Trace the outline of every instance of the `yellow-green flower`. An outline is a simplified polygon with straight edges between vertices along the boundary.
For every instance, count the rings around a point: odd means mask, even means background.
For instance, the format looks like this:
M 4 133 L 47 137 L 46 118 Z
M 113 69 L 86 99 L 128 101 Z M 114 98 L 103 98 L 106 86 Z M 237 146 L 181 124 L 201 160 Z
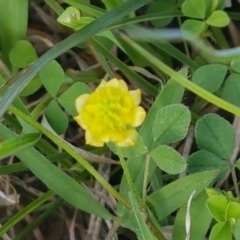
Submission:
M 123 80 L 113 79 L 108 82 L 103 80 L 94 93 L 80 95 L 76 100 L 76 107 L 79 115 L 74 118 L 83 129 L 86 130 L 85 138 L 87 144 L 94 146 L 102 146 L 108 142 L 115 142 L 118 146 L 125 147 L 134 145 L 137 137 L 136 131 L 134 127 L 141 125 L 146 115 L 145 110 L 139 106 L 141 99 L 141 94 L 140 90 L 128 91 L 128 88 L 126 84 Z

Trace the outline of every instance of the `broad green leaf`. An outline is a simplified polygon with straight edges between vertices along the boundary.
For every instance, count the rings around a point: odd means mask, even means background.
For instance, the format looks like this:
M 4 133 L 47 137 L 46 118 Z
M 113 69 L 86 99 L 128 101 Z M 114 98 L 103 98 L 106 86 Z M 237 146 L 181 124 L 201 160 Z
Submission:
M 214 225 L 211 231 L 209 238 L 209 240 L 232 240 L 231 227 L 231 225 L 229 221 L 225 221 L 227 222 L 221 222 Z
M 35 145 L 36 143 L 40 138 L 40 134 L 38 133 L 34 133 L 30 134 L 25 134 L 25 135 L 14 138 L 0 142 L 0 160 L 11 155 L 13 155 L 25 149 Z
M 168 146 L 164 145 L 160 145 L 151 152 L 151 156 L 158 167 L 167 173 L 172 174 L 176 174 L 182 172 L 186 167 L 186 163 L 183 157 L 176 151 L 172 148 Z
M 187 161 L 188 167 L 187 165 L 187 169 L 189 173 L 193 173 L 210 170 L 216 170 L 218 169 L 220 171 L 217 180 L 222 179 L 230 169 L 229 163 L 228 163 L 224 160 L 213 153 L 205 150 L 200 150 L 190 155 L 190 156 Z
M 205 191 L 193 198 L 190 209 L 190 219 L 191 225 L 190 236 L 190 240 L 203 240 L 209 228 L 212 218 L 211 214 L 210 214 L 206 204 L 206 201 L 208 197 Z M 186 234 L 186 227 L 185 227 L 187 208 L 187 204 L 184 204 L 180 209 L 177 214 L 176 218 L 174 222 L 173 236 L 172 240 L 185 240 Z
M 182 5 L 182 11 L 185 16 L 188 17 L 203 19 L 205 16 L 206 7 L 206 3 L 205 0 L 197 0 L 199 1 L 193 0 L 185 0 L 185 1 Z
M 55 100 L 52 100 L 47 107 L 45 111 L 45 114 L 48 121 L 51 126 L 56 133 L 60 135 L 64 133 L 66 130 L 68 126 L 68 120 L 65 114 L 59 106 Z
M 230 19 L 228 15 L 224 11 L 218 10 L 216 11 L 214 11 L 211 15 L 206 21 L 206 23 L 210 25 L 210 26 L 219 27 L 223 27 L 227 26 L 230 22 Z
M 197 146 L 198 144 L 199 149 L 203 149 L 213 153 L 215 154 L 221 158 L 225 159 L 230 157 L 234 148 L 235 144 L 235 133 L 233 128 L 230 123 L 223 118 L 216 114 L 211 113 L 206 115 L 199 120 L 197 122 L 195 131 Z
M 232 60 L 230 64 L 231 69 L 236 72 L 239 73 L 240 73 L 240 58 L 236 58 Z
M 25 40 L 19 40 L 14 46 L 10 53 L 9 57 L 12 64 L 13 65 L 20 68 L 24 68 L 28 66 L 36 60 L 38 59 L 37 53 L 36 52 L 31 43 Z
M 183 33 L 184 34 L 189 34 L 189 33 L 195 36 L 197 36 L 201 35 L 201 33 L 205 30 L 207 26 L 205 22 L 198 20 L 189 19 L 185 20 L 181 26 L 181 30 Z
M 163 187 L 159 190 L 150 195 L 147 199 L 147 203 L 157 219 L 159 221 L 163 219 L 187 202 L 189 198 L 193 191 L 196 191 L 195 196 L 202 191 L 213 181 L 217 174 L 217 171 L 206 171 L 208 172 L 203 172 L 189 175 L 189 176 L 177 180 Z
M 217 91 L 220 87 L 223 82 L 225 77 L 228 70 L 227 66 L 220 64 L 209 64 L 200 67 L 194 72 L 192 77 L 192 81 L 201 87 L 212 93 Z
M 165 106 L 163 107 L 156 113 L 155 120 L 153 123 L 152 129 L 153 133 L 154 141 L 158 144 L 169 144 L 178 141 L 182 139 L 186 136 L 190 122 L 191 118 L 190 110 L 189 112 L 188 108 L 181 104 L 173 104 L 171 105 Z
M 225 219 L 227 220 L 236 219 L 240 218 L 240 204 L 238 202 L 230 201 L 229 202 L 226 210 L 226 214 Z
M 226 80 L 222 90 L 222 98 L 227 101 L 235 105 L 240 107 L 240 100 L 239 102 L 240 96 L 240 74 L 234 73 L 236 74 L 231 74 Z
M 28 148 L 16 154 L 17 157 L 31 170 L 33 174 L 37 177 L 50 189 L 51 189 L 65 200 L 74 206 L 87 212 L 103 218 L 111 218 L 111 214 L 87 191 L 77 182 L 65 173 L 58 168 L 42 155 L 40 152 L 33 148 Z M 10 139 L 18 136 L 12 132 L 8 129 L 2 124 L 0 124 L 0 137 L 4 140 Z
M 151 232 L 146 223 L 146 216 L 144 216 L 144 213 L 140 211 L 140 209 L 136 199 L 135 198 L 132 192 L 129 192 L 129 197 L 131 204 L 133 208 L 134 220 L 134 230 L 138 237 L 138 239 L 145 240 L 155 240 L 157 239 L 152 232 Z
M 75 83 L 64 92 L 58 99 L 60 103 L 65 109 L 68 112 L 73 116 L 75 116 L 78 114 L 75 105 L 75 101 L 77 98 L 78 97 L 83 94 L 90 93 L 91 91 L 91 89 L 84 83 L 76 82 L 78 83 Z
M 152 126 L 156 118 L 156 115 L 159 110 L 164 106 L 176 103 L 181 103 L 184 92 L 184 87 L 183 87 L 178 83 L 174 80 L 172 79 L 163 88 L 151 107 L 147 115 L 147 116 L 142 125 L 139 132 L 145 143 L 148 148 L 152 145 L 153 139 Z
M 225 216 L 226 214 L 228 204 L 228 200 L 227 200 L 226 196 L 222 195 L 217 195 L 210 197 L 207 201 L 207 205 L 209 210 L 212 215 L 218 222 L 222 222 L 226 220 Z
M 40 70 L 39 75 L 40 78 L 43 84 L 46 89 L 52 96 L 56 96 L 61 86 L 65 79 L 65 75 L 63 70 L 59 63 L 55 60 L 49 63 L 49 64 Z
M 155 2 L 149 7 L 147 12 L 148 14 L 159 13 L 159 14 L 163 13 L 167 11 L 172 11 L 176 10 L 176 6 L 173 2 L 162 0 L 158 0 L 160 1 Z M 158 27 L 162 27 L 167 25 L 175 18 L 173 17 L 168 17 L 170 18 L 165 18 L 154 20 L 151 21 L 152 25 Z

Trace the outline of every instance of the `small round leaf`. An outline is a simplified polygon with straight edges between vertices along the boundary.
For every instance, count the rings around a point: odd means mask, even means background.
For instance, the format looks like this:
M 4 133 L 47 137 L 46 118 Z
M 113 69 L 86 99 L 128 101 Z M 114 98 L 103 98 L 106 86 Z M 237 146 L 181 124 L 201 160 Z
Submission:
M 193 0 L 186 0 L 182 5 L 182 11 L 185 16 L 188 17 L 203 19 L 205 16 L 206 7 L 206 3 L 205 0 L 197 0 L 199 1 Z
M 68 126 L 68 120 L 65 114 L 59 106 L 55 100 L 52 100 L 45 110 L 45 114 L 47 119 L 49 123 L 53 129 L 57 134 L 63 134 L 66 130 Z
M 206 23 L 210 25 L 210 26 L 219 27 L 223 27 L 227 26 L 230 22 L 230 18 L 229 17 L 224 11 L 218 10 L 216 11 L 214 11 L 210 17 L 206 20 Z
M 153 124 L 153 132 L 154 140 L 161 144 L 169 144 L 178 141 L 182 139 L 186 136 L 190 122 L 191 118 L 191 116 L 190 112 L 188 108 L 181 104 L 173 104 L 161 108 L 157 113 L 155 117 L 155 120 Z
M 177 174 L 185 170 L 186 166 L 186 163 L 183 157 L 176 151 L 172 148 L 168 146 L 164 145 L 161 145 L 156 148 L 151 152 L 151 156 L 158 167 L 167 173 L 172 174 Z
M 226 159 L 230 157 L 234 148 L 235 144 L 235 133 L 233 128 L 230 123 L 223 118 L 216 114 L 208 114 L 203 117 L 197 122 L 195 131 L 197 146 L 198 144 L 199 149 L 203 149 L 213 153 L 220 157 L 221 158 Z

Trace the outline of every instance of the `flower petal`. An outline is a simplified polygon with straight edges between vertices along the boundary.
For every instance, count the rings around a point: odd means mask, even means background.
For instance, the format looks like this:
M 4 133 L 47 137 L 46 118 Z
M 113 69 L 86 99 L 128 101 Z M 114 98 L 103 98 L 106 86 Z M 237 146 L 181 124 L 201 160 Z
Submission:
M 115 78 L 113 79 L 111 79 L 111 80 L 107 82 L 106 87 L 110 87 L 110 86 L 114 87 L 118 87 L 119 83 L 118 84 L 119 80 Z
M 138 88 L 138 90 L 129 91 L 129 93 L 133 99 L 136 107 L 137 106 L 140 104 L 141 100 L 141 92 Z
M 118 82 L 118 87 L 123 90 L 126 91 L 128 91 L 128 87 L 126 83 L 124 83 L 126 82 L 120 79 Z
M 133 124 L 134 127 L 140 126 L 145 118 L 146 117 L 146 113 L 144 109 L 140 106 L 136 108 L 135 119 L 134 123 Z
M 87 127 L 80 116 L 76 116 L 75 118 L 74 116 L 75 122 L 76 120 L 78 124 L 85 130 L 87 129 Z
M 100 140 L 93 138 L 89 130 L 87 130 L 85 134 L 85 138 L 86 144 L 97 147 L 100 147 L 104 145 L 104 142 Z
M 98 87 L 97 87 L 95 91 L 97 91 L 101 88 L 106 87 L 107 83 L 107 81 L 106 80 L 102 80 Z
M 78 114 L 82 109 L 83 107 L 90 95 L 91 94 L 83 94 L 81 95 L 77 98 L 75 102 L 76 107 Z
M 128 134 L 130 135 L 126 136 L 126 137 L 123 141 L 119 142 L 117 142 L 117 145 L 121 147 L 129 147 L 134 145 L 137 139 L 137 134 L 136 130 L 128 130 Z

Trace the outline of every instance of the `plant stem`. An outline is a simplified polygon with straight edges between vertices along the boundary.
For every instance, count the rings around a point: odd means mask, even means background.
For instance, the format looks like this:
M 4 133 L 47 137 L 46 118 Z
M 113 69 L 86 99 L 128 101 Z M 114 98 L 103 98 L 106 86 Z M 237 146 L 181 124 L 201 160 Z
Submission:
M 71 145 L 66 142 L 57 135 L 53 133 L 34 120 L 29 116 L 25 114 L 16 108 L 12 106 L 8 108 L 11 111 L 17 116 L 24 120 L 27 123 L 39 131 L 46 136 L 56 144 L 67 152 L 89 172 L 103 187 L 128 209 L 131 210 L 131 205 L 109 184 L 95 169 L 95 168 L 79 155 L 71 146 Z
M 161 232 L 155 225 L 150 216 L 146 206 L 138 194 L 136 189 L 135 187 L 129 171 L 127 165 L 125 161 L 120 147 L 115 144 L 117 152 L 118 155 L 126 178 L 130 188 L 132 191 L 139 205 L 140 210 L 146 215 L 147 219 L 146 223 L 150 229 L 154 234 L 157 238 L 159 240 L 166 240 L 162 233 Z M 146 161 L 149 162 L 145 164 L 147 164 L 147 168 L 148 170 L 149 168 L 150 155 L 148 155 Z M 146 185 L 147 182 L 148 174 L 149 171 L 147 170 L 147 172 L 145 172 L 145 176 L 143 176 L 147 179 L 144 179 Z
M 124 173 L 125 176 L 129 186 L 135 197 L 136 198 L 139 205 L 139 206 L 143 207 L 142 201 L 135 187 L 129 171 L 126 163 L 123 156 L 121 148 L 116 144 L 115 145 L 117 152 L 117 154 L 119 157 L 121 165 L 123 169 Z
M 150 158 L 151 158 L 149 153 L 148 152 L 146 159 L 145 169 L 144 173 L 143 186 L 143 191 L 142 198 L 144 203 L 146 202 L 147 192 L 147 187 L 149 172 L 149 168 Z
M 231 173 L 233 182 L 235 191 L 238 199 L 240 202 L 240 194 L 238 184 L 236 173 L 234 164 L 233 167 L 232 165 L 230 169 Z

